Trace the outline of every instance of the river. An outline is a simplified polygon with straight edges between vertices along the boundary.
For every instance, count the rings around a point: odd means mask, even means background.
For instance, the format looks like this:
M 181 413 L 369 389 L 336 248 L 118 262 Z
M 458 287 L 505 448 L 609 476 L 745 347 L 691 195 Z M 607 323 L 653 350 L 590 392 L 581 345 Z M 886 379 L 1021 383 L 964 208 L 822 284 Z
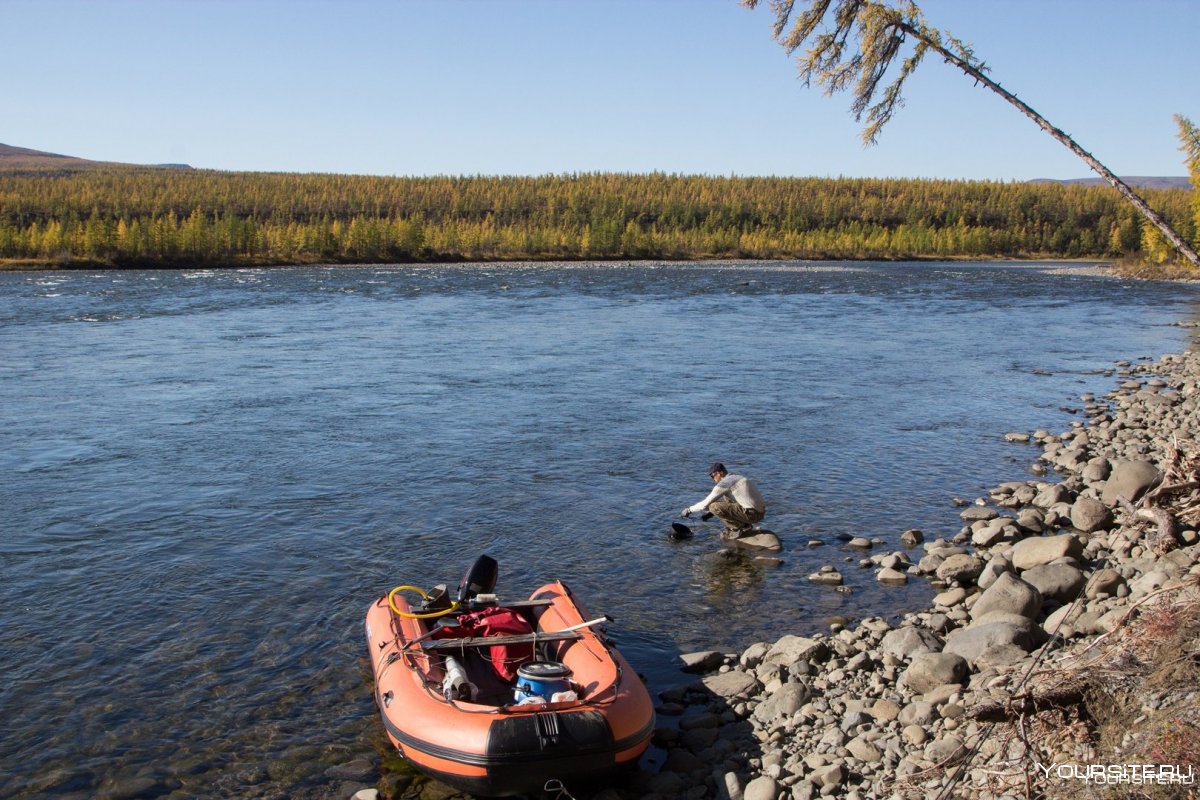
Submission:
M 656 690 L 682 680 L 673 660 L 683 650 L 739 648 L 787 633 L 816 633 L 834 617 L 893 616 L 924 606 L 933 593 L 923 581 L 883 588 L 843 542 L 846 535 L 879 537 L 890 552 L 908 527 L 952 537 L 961 525 L 952 497 L 975 498 L 1000 481 L 1027 478 L 1035 449 L 1003 442 L 1005 432 L 1069 428 L 1082 393 L 1112 389 L 1114 362 L 1185 349 L 1199 308 L 1197 287 L 1134 282 L 1046 264 L 945 263 L 687 264 L 379 266 L 256 270 L 0 273 L 0 709 L 0 797 L 326 797 L 328 767 L 385 746 L 372 701 L 361 622 L 368 604 L 397 584 L 452 584 L 480 553 L 500 561 L 500 595 L 519 599 L 550 578 L 565 579 L 593 615 L 608 613 L 620 648 Z M 781 565 L 721 558 L 714 524 L 694 522 L 696 539 L 672 543 L 669 524 L 711 488 L 705 469 L 715 459 L 754 478 L 768 501 L 766 521 L 784 542 Z M 852 594 L 806 580 L 824 563 L 841 567 Z

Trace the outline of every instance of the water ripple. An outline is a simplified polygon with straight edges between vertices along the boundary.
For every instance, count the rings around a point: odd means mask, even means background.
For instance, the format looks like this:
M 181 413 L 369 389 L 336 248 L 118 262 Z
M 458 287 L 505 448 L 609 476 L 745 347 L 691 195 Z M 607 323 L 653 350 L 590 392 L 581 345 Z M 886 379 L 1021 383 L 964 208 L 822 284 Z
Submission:
M 1167 324 L 1195 313 L 1196 289 L 1049 272 L 1037 266 L 956 264 L 446 265 L 175 272 L 0 273 L 0 407 L 0 673 L 7 734 L 0 743 L 0 796 L 89 796 L 119 778 L 148 777 L 189 797 L 326 796 L 324 769 L 381 743 L 360 650 L 366 604 L 398 583 L 452 583 L 480 552 L 500 559 L 502 594 L 521 597 L 550 577 L 565 577 L 593 613 L 610 613 L 623 649 L 656 689 L 679 679 L 672 662 L 679 650 L 740 647 L 787 632 L 815 632 L 832 616 L 892 615 L 927 602 L 928 586 L 882 587 L 842 542 L 845 535 L 879 536 L 890 544 L 909 526 L 951 536 L 960 525 L 949 497 L 978 495 L 997 480 L 1023 478 L 1026 453 L 1003 443 L 1003 432 L 1069 426 L 1062 404 L 1108 389 L 1114 359 L 1182 348 L 1188 332 Z M 693 541 L 673 543 L 664 535 L 679 509 L 708 492 L 704 466 L 716 458 L 756 476 L 769 502 L 768 524 L 786 543 L 779 567 L 718 557 L 711 523 Z M 810 585 L 805 577 L 826 562 L 844 567 L 853 595 Z

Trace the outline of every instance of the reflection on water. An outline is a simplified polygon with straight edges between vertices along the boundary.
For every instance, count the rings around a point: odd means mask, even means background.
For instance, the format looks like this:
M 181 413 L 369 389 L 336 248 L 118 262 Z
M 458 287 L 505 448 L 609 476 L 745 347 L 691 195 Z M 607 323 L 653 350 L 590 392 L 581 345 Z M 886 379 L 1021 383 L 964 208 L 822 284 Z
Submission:
M 681 679 L 672 662 L 680 650 L 739 648 L 789 632 L 813 633 L 835 616 L 894 615 L 928 601 L 927 586 L 881 587 L 842 543 L 844 535 L 879 536 L 893 550 L 903 529 L 953 536 L 960 524 L 949 497 L 978 495 L 997 481 L 1024 477 L 1034 451 L 1003 443 L 1003 432 L 1070 424 L 1060 405 L 1110 388 L 1112 361 L 1181 349 L 1189 332 L 1168 323 L 1195 314 L 1196 291 L 1017 266 L 957 264 L 570 266 L 490 265 L 165 272 L 0 274 L 0 618 L 0 703 L 7 725 L 0 747 L 0 796 L 325 797 L 331 792 L 326 770 L 381 743 L 366 672 L 361 627 L 367 604 L 397 584 L 454 583 L 480 552 L 499 559 L 501 596 L 521 598 L 553 576 L 567 580 L 593 617 L 608 612 L 623 651 L 657 690 Z M 781 565 L 718 554 L 717 525 L 698 524 L 692 541 L 667 538 L 679 509 L 708 493 L 704 467 L 717 458 L 754 477 L 768 499 L 767 525 L 785 542 Z M 839 567 L 852 591 L 845 594 L 806 581 L 824 563 Z

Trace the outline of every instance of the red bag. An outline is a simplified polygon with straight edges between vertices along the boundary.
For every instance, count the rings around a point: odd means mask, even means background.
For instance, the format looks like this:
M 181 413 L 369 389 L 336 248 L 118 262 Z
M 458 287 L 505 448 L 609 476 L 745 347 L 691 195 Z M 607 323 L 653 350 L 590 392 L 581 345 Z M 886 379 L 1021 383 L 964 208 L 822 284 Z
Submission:
M 437 639 L 497 636 L 530 634 L 534 632 L 528 621 L 516 611 L 501 607 L 490 607 L 461 615 L 457 625 L 440 628 L 433 638 Z M 532 643 L 520 644 L 494 645 L 489 648 L 492 666 L 499 677 L 510 684 L 515 680 L 519 666 L 533 659 L 534 649 Z

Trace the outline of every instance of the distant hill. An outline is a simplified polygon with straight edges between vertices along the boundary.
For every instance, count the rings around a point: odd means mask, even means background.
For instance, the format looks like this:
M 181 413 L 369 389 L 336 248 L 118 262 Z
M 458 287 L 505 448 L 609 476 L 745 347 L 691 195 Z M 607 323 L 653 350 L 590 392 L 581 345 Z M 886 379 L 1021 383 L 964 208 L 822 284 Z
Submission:
M 184 169 L 192 169 L 187 164 L 138 165 L 116 162 L 96 161 L 81 158 L 8 145 L 0 143 L 0 170 L 39 170 L 43 169 L 60 170 L 79 170 L 109 167 L 155 166 L 163 168 Z
M 1189 178 L 1185 177 L 1143 176 L 1121 176 L 1122 180 L 1130 186 L 1142 188 L 1165 189 L 1179 189 L 1188 190 L 1192 188 Z M 1059 184 L 1093 186 L 1108 185 L 1107 181 L 1098 177 L 1093 178 L 1069 179 L 1064 180 L 1044 178 L 1030 180 L 1029 183 L 1054 183 Z

